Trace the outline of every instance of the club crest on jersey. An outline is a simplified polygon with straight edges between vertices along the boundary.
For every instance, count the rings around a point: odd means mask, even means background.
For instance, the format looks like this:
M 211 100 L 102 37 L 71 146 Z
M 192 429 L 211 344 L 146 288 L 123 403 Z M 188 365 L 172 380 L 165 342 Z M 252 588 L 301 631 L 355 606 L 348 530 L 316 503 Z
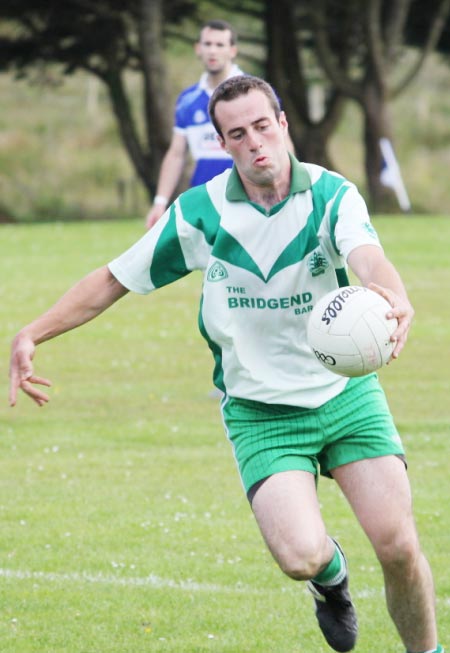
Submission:
M 207 117 L 205 113 L 205 112 L 200 109 L 197 109 L 194 114 L 193 117 L 193 122 L 197 124 L 203 123 L 206 121 Z
M 207 281 L 214 282 L 222 281 L 228 277 L 228 273 L 226 269 L 219 261 L 215 261 L 215 262 L 209 269 L 207 275 Z
M 377 240 L 378 240 L 378 235 L 375 229 L 371 223 L 367 222 L 366 221 L 363 225 L 364 228 L 369 235 L 373 238 Z
M 324 273 L 329 266 L 329 263 L 319 248 L 314 251 L 308 259 L 307 262 L 308 268 L 314 278 L 315 277 Z

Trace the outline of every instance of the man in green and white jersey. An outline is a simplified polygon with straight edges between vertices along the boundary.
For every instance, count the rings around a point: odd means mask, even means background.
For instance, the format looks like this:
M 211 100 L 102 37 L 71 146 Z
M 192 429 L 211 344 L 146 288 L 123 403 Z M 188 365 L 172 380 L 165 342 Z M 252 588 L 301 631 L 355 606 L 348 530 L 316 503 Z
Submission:
M 287 196 L 270 208 L 249 201 L 236 168 L 182 194 L 153 230 L 126 253 L 110 264 L 109 269 L 128 289 L 138 293 L 147 293 L 198 269 L 205 270 L 199 327 L 212 348 L 216 361 L 215 384 L 229 396 L 274 404 L 278 403 L 309 408 L 319 406 L 343 390 L 348 380 L 327 371 L 317 360 L 306 343 L 306 328 L 309 314 L 318 298 L 338 286 L 339 281 L 348 285 L 345 269 L 345 258 L 352 249 L 362 244 L 381 250 L 376 233 L 371 224 L 364 202 L 354 186 L 338 175 L 330 173 L 317 166 L 302 164 L 289 155 L 288 159 L 292 174 Z M 345 214 L 345 220 L 338 220 L 340 211 Z
M 48 311 L 20 331 L 12 344 L 10 404 L 15 405 L 19 387 L 41 406 L 50 399 L 36 384 L 50 385 L 48 380 L 34 375 L 32 361 L 36 345 L 89 321 L 129 291 L 145 294 L 170 283 L 197 269 L 205 272 L 198 325 L 214 356 L 214 382 L 224 393 L 222 411 L 226 430 L 234 451 L 244 487 L 265 542 L 284 573 L 295 580 L 305 580 L 314 597 L 318 622 L 329 645 L 337 651 L 349 651 L 356 645 L 357 619 L 349 593 L 347 563 L 340 545 L 326 534 L 315 487 L 319 472 L 336 480 L 373 546 L 384 573 L 388 609 L 408 653 L 444 651 L 437 641 L 433 584 L 429 566 L 421 550 L 412 513 L 410 487 L 404 462 L 404 451 L 376 374 L 350 380 L 333 374 L 321 366 L 305 342 L 309 311 L 326 292 L 348 283 L 345 269 L 349 266 L 362 283 L 383 295 L 392 307 L 388 314 L 398 319 L 393 356 L 395 360 L 403 349 L 414 312 L 399 274 L 385 256 L 362 198 L 355 187 L 341 176 L 314 165 L 299 163 L 286 149 L 287 121 L 270 86 L 259 78 L 238 75 L 217 87 L 210 101 L 210 114 L 222 147 L 233 157 L 234 168 L 181 195 L 147 234 L 124 254 L 79 282 Z

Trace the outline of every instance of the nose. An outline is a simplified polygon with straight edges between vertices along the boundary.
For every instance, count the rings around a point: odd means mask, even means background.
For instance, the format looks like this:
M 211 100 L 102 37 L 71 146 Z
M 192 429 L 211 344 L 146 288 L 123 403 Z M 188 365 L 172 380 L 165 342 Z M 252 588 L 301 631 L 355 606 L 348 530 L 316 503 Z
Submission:
M 253 132 L 249 132 L 248 135 L 248 143 L 249 147 L 252 151 L 257 150 L 261 147 L 261 143 L 257 133 Z

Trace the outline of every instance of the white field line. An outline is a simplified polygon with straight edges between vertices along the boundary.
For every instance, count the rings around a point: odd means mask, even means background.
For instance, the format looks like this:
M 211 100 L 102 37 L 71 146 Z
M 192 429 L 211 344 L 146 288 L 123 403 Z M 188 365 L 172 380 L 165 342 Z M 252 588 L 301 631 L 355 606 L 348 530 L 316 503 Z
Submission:
M 274 592 L 285 593 L 298 592 L 298 585 L 293 583 L 287 587 L 278 589 L 270 588 L 257 588 L 238 584 L 230 586 L 206 583 L 199 583 L 191 580 L 179 581 L 162 578 L 154 574 L 143 577 L 116 576 L 110 574 L 82 572 L 71 572 L 63 573 L 8 569 L 0 568 L 0 578 L 12 580 L 28 580 L 60 584 L 98 584 L 127 587 L 149 587 L 155 589 L 170 589 L 195 592 L 234 594 L 261 595 Z M 383 590 L 367 589 L 351 592 L 357 599 L 368 599 L 383 596 Z M 306 587 L 303 583 L 304 592 L 308 593 Z
M 109 574 L 84 572 L 69 572 L 65 573 L 19 570 L 0 569 L 0 577 L 7 579 L 43 581 L 53 583 L 67 583 L 100 584 L 127 587 L 151 587 L 157 589 L 175 589 L 193 592 L 205 592 L 212 593 L 227 592 L 256 593 L 256 590 L 237 585 L 233 587 L 221 586 L 214 584 L 202 584 L 190 580 L 184 581 L 178 581 L 162 578 L 153 574 L 145 577 L 135 577 L 117 576 Z
M 205 583 L 199 583 L 191 580 L 179 581 L 159 577 L 154 574 L 144 577 L 120 577 L 109 574 L 82 572 L 73 572 L 63 573 L 5 569 L 0 568 L 0 578 L 22 581 L 28 580 L 59 584 L 98 584 L 127 587 L 149 587 L 155 589 L 170 589 L 194 592 L 203 592 L 213 594 L 231 594 L 266 595 L 270 593 L 293 594 L 299 591 L 298 585 L 294 583 L 280 589 L 268 588 L 258 588 L 241 585 L 227 586 Z M 384 600 L 384 589 L 362 588 L 352 592 L 353 598 L 359 600 Z M 441 599 L 437 597 L 437 603 L 450 608 L 450 598 Z M 305 584 L 301 584 L 304 595 L 309 593 Z

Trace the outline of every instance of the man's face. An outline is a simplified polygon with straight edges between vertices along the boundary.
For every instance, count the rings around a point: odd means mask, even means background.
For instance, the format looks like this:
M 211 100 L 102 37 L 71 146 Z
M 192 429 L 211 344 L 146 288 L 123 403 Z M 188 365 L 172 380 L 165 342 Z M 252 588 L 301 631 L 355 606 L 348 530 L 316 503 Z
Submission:
M 286 144 L 287 122 L 283 111 L 277 121 L 274 110 L 265 94 L 258 90 L 253 90 L 248 93 L 230 101 L 219 101 L 215 108 L 215 116 L 222 133 L 220 140 L 221 145 L 232 157 L 243 182 L 248 181 L 257 185 L 270 185 L 277 179 L 288 163 L 289 159 Z
M 220 73 L 231 64 L 237 53 L 237 47 L 231 44 L 231 32 L 228 30 L 218 30 L 207 27 L 201 31 L 200 39 L 195 48 L 196 53 L 202 62 L 207 72 L 212 73 Z

